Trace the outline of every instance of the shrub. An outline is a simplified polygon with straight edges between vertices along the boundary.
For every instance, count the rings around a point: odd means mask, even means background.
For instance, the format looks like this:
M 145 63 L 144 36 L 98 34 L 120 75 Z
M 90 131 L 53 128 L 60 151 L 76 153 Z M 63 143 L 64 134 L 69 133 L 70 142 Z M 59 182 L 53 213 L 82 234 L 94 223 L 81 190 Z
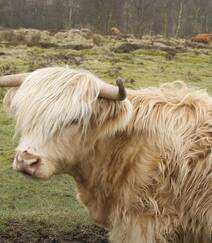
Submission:
M 10 42 L 14 42 L 16 40 L 16 36 L 14 31 L 12 30 L 3 30 L 5 31 L 1 31 L 0 34 L 0 40 L 3 41 Z
M 105 42 L 102 36 L 98 34 L 93 34 L 92 38 L 93 40 L 93 44 L 98 46 L 102 46 L 104 43 Z
M 26 43 L 30 46 L 34 46 L 39 44 L 41 39 L 41 35 L 40 32 L 32 32 L 30 36 L 29 35 L 28 43 Z
M 16 32 L 16 38 L 17 42 L 24 42 L 25 40 L 25 32 L 23 31 L 20 31 Z

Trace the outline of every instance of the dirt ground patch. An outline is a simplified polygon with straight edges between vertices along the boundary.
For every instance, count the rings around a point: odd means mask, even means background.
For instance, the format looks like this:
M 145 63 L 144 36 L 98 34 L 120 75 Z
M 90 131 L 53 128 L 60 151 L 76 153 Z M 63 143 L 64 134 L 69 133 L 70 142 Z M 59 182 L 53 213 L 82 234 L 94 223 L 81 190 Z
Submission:
M 0 235 L 0 242 L 3 243 L 42 243 L 99 243 L 109 243 L 107 239 L 107 232 L 103 229 L 96 226 L 87 226 L 77 225 L 72 228 L 70 232 L 58 232 L 52 231 L 51 227 L 44 224 L 40 223 L 40 225 L 35 225 L 34 222 L 28 222 L 28 226 L 27 224 L 23 226 L 19 221 L 14 221 L 7 224 L 5 230 Z

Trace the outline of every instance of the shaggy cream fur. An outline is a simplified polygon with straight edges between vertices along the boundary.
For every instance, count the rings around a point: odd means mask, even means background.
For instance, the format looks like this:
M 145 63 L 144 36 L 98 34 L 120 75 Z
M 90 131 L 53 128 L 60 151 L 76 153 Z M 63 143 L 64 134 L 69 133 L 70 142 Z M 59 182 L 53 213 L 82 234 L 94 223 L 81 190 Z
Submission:
M 13 98 L 11 107 L 17 122 L 17 131 L 22 135 L 18 151 L 26 151 L 44 158 L 34 176 L 40 178 L 47 178 L 54 174 L 67 173 L 73 176 L 76 182 L 78 197 L 96 223 L 110 230 L 110 239 L 112 243 L 147 243 L 170 242 L 187 242 L 212 243 L 212 225 L 212 100 L 206 91 L 195 88 L 190 88 L 180 81 L 163 85 L 159 88 L 150 88 L 133 91 L 128 89 L 128 99 L 121 101 L 112 101 L 98 98 L 102 81 L 88 72 L 72 70 L 68 68 L 46 68 L 34 72 L 25 80 Z

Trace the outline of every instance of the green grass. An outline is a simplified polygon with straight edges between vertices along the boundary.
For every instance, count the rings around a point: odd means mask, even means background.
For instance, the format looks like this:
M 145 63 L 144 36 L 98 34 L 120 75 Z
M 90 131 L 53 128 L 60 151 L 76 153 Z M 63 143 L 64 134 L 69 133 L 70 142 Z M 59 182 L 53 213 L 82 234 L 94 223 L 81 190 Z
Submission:
M 84 237 L 95 232 L 100 232 L 91 227 L 92 223 L 85 211 L 79 204 L 75 198 L 74 183 L 71 177 L 67 176 L 58 176 L 46 182 L 36 181 L 26 177 L 12 170 L 12 162 L 16 143 L 13 138 L 14 130 L 14 122 L 6 115 L 0 104 L 0 242 L 43 242 L 42 240 L 47 239 L 50 241 L 61 239 L 67 240 L 80 238 L 82 236 L 76 236 L 77 232 Z M 91 49 L 79 51 L 73 50 L 45 49 L 37 47 L 15 46 L 7 47 L 0 44 L 0 53 L 4 53 L 0 58 L 0 75 L 18 72 L 23 72 L 46 66 L 61 65 L 69 65 L 74 68 L 84 68 L 88 69 L 103 79 L 113 83 L 118 75 L 126 78 L 126 86 L 133 88 L 152 86 L 158 85 L 164 82 L 169 82 L 178 79 L 183 80 L 187 83 L 207 89 L 211 94 L 212 90 L 212 49 L 208 49 L 208 53 L 195 54 L 193 50 L 178 54 L 173 60 L 167 60 L 164 51 L 146 50 L 137 50 L 130 53 L 120 54 L 114 53 L 112 50 L 120 41 L 105 42 L 102 47 L 95 47 Z M 97 234 L 96 238 L 101 237 Z

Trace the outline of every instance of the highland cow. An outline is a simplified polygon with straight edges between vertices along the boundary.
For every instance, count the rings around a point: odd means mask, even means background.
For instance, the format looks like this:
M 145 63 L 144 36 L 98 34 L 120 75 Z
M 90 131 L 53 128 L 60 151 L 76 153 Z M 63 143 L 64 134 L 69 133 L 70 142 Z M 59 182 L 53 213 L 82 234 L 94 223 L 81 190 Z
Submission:
M 199 34 L 191 38 L 192 43 L 193 42 L 196 42 L 201 43 L 208 44 L 212 43 L 212 34 Z
M 59 67 L 36 70 L 32 73 L 16 76 L 14 75 L 0 78 L 0 86 L 20 86 L 17 90 L 13 90 L 5 98 L 10 110 L 16 121 L 16 132 L 20 134 L 20 139 L 13 165 L 14 169 L 35 178 L 47 179 L 54 175 L 66 173 L 72 176 L 76 182 L 77 196 L 80 202 L 87 208 L 88 212 L 97 224 L 109 230 L 111 243 L 140 243 L 179 242 L 177 238 L 184 234 L 184 242 L 211 243 L 212 222 L 212 98 L 203 90 L 187 87 L 182 81 L 163 85 L 159 88 L 147 88 L 134 91 L 125 89 L 121 80 L 117 82 L 118 87 L 107 84 L 89 72 Z

